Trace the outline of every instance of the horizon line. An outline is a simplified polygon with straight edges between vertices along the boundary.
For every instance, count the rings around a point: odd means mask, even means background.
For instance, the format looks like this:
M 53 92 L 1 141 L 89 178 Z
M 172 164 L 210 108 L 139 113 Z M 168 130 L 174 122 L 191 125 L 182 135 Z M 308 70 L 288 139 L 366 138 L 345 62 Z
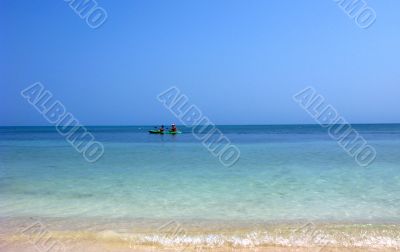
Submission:
M 216 126 L 285 126 L 306 125 L 314 125 L 321 126 L 320 124 L 316 123 L 285 123 L 283 124 L 277 123 L 275 124 L 213 124 Z M 104 125 L 98 124 L 100 125 L 80 125 L 80 127 L 128 127 L 149 126 L 153 127 L 155 126 L 164 125 L 162 124 L 143 124 L 121 125 L 112 124 L 108 125 Z M 354 125 L 387 125 L 400 124 L 400 122 L 389 122 L 391 123 L 384 122 L 381 122 L 377 123 L 349 123 L 347 124 Z M 55 127 L 57 126 L 51 125 L 0 125 L 0 127 Z M 186 126 L 182 124 L 176 124 L 179 126 L 189 127 L 191 126 Z M 68 127 L 77 127 L 75 126 L 66 126 Z M 60 126 L 64 126 L 66 125 L 58 125 Z M 335 124 L 329 124 L 332 125 L 337 125 Z

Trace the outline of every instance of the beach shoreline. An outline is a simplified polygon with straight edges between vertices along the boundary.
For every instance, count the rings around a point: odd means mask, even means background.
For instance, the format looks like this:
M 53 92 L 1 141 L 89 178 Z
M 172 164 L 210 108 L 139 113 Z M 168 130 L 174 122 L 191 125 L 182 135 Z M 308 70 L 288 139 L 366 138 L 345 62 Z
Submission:
M 312 222 L 304 223 L 271 224 L 259 223 L 256 227 L 254 223 L 247 225 L 235 223 L 222 225 L 208 220 L 201 223 L 171 221 L 159 226 L 163 221 L 136 220 L 136 222 L 119 220 L 111 220 L 96 221 L 92 219 L 84 223 L 83 219 L 75 220 L 68 218 L 50 218 L 46 219 L 26 218 L 1 218 L 1 232 L 0 251 L 33 251 L 39 247 L 46 251 L 185 251 L 297 251 L 301 252 L 306 251 L 397 251 L 400 247 L 400 224 L 326 224 Z M 45 246 L 54 246 L 52 250 Z
M 240 252 L 255 251 L 259 252 L 263 251 L 268 252 L 272 251 L 283 252 L 337 252 L 341 251 L 348 252 L 357 252 L 368 251 L 372 252 L 381 251 L 398 251 L 398 248 L 389 248 L 383 247 L 379 248 L 375 247 L 359 247 L 329 246 L 290 246 L 268 245 L 249 247 L 215 246 L 215 247 L 183 246 L 167 246 L 147 245 L 129 244 L 129 242 L 112 242 L 105 240 L 98 239 L 92 240 L 81 240 L 73 242 L 61 239 L 59 240 L 63 245 L 63 249 L 50 249 L 49 251 L 94 252 L 108 251 L 106 252 L 139 252 L 160 251 L 173 252 L 177 251 L 181 252 L 200 251 L 229 251 Z M 0 251 L 5 252 L 37 252 L 39 248 L 36 244 L 32 244 L 28 237 L 17 239 L 14 236 L 14 240 L 6 244 L 0 245 Z M 46 247 L 43 247 L 45 252 Z
M 196 251 L 206 251 L 204 252 L 212 251 L 221 252 L 225 251 L 240 252 L 247 252 L 251 251 L 256 252 L 343 252 L 378 252 L 382 251 L 389 252 L 399 250 L 386 248 L 379 249 L 375 248 L 355 248 L 333 247 L 283 247 L 273 246 L 253 248 L 234 248 L 228 247 L 199 249 L 197 248 L 192 249 L 179 247 L 175 248 L 163 248 L 152 246 L 136 246 L 131 248 L 112 245 L 87 242 L 81 242 L 63 250 L 63 251 L 86 252 L 101 252 L 105 251 L 110 252 L 153 252 L 157 251 L 170 252 L 180 252 L 185 251 L 189 252 Z M 14 244 L 6 248 L 2 248 L 1 252 L 37 252 L 37 248 L 33 245 L 29 245 L 20 243 L 22 244 Z

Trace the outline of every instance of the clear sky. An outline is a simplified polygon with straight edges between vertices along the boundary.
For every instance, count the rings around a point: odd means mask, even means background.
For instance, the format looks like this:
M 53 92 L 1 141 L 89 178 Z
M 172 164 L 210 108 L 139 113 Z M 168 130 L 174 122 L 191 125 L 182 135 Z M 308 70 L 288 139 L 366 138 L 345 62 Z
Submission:
M 96 0 L 108 12 L 108 18 L 104 25 L 94 31 L 62 0 L 0 0 L 0 125 L 48 125 L 45 120 L 20 94 L 21 89 L 38 81 L 42 82 L 67 109 L 85 125 L 134 125 L 168 123 L 176 120 L 156 99 L 157 94 L 173 85 L 179 87 L 215 124 L 264 124 L 313 123 L 313 119 L 292 100 L 292 95 L 307 86 L 314 86 L 350 123 L 400 122 L 400 0 L 365 0 L 376 12 L 376 21 L 369 29 L 362 29 L 332 0 L 273 0 L 235 0 L 161 1 L 149 0 Z

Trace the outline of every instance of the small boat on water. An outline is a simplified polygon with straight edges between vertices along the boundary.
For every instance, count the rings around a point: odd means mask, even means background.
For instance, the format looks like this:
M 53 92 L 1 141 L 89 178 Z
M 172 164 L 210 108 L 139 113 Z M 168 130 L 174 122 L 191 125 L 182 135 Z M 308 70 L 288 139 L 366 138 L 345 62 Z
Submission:
M 149 130 L 149 133 L 152 134 L 174 134 L 172 135 L 176 134 L 180 134 L 183 132 L 179 131 L 169 131 L 153 130 Z

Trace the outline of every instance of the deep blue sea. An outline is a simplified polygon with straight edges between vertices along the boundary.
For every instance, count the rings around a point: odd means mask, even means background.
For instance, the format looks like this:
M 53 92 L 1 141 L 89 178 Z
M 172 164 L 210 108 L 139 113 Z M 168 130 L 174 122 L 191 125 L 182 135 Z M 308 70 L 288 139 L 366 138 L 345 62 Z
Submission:
M 88 129 L 105 147 L 104 157 L 94 163 L 89 163 L 51 127 L 0 127 L 0 218 L 57 218 L 87 220 L 119 219 L 148 221 L 169 220 L 184 222 L 197 221 L 225 225 L 236 223 L 273 223 L 289 224 L 295 222 L 333 223 L 382 225 L 400 225 L 400 124 L 352 125 L 378 152 L 375 161 L 367 167 L 361 167 L 319 125 L 281 125 L 217 126 L 241 151 L 240 160 L 233 167 L 225 167 L 192 135 L 189 129 L 180 127 L 183 133 L 178 135 L 153 135 L 147 133 L 153 126 L 128 126 L 120 127 L 108 126 L 88 127 Z

